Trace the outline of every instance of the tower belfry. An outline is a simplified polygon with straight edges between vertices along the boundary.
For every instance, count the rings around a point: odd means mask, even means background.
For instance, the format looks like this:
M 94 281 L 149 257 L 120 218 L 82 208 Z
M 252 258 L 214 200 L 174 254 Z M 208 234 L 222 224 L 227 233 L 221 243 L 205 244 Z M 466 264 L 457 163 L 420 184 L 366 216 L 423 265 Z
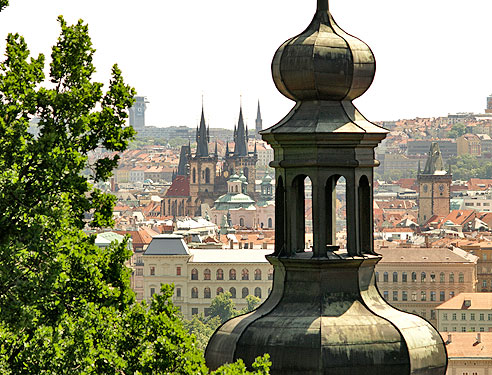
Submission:
M 375 60 L 367 44 L 341 30 L 330 15 L 327 0 L 318 0 L 316 14 L 305 31 L 281 45 L 273 58 L 272 71 L 274 82 L 281 93 L 296 102 L 292 110 L 277 124 L 261 132 L 262 136 L 273 148 L 276 185 L 275 204 L 275 252 L 266 258 L 275 266 L 273 289 L 268 299 L 255 311 L 229 320 L 214 333 L 206 349 L 206 364 L 212 369 L 240 358 L 249 366 L 259 354 L 269 353 L 272 361 L 271 374 L 329 374 L 333 375 L 410 374 L 442 375 L 446 371 L 446 354 L 443 341 L 432 325 L 420 317 L 397 310 L 386 303 L 375 286 L 374 267 L 381 258 L 373 249 L 373 168 L 379 164 L 374 158 L 374 149 L 388 132 L 364 118 L 351 102 L 370 88 L 375 72 Z M 346 181 L 346 213 L 347 239 L 341 251 L 336 242 L 336 184 L 343 175 Z M 313 245 L 310 249 L 305 242 L 305 200 L 304 181 L 308 178 L 312 183 L 312 201 Z
M 446 171 L 438 143 L 434 141 L 431 145 L 427 160 L 423 172 L 419 170 L 417 178 L 419 189 L 419 198 L 418 225 L 424 225 L 433 215 L 446 216 L 450 211 L 450 188 L 452 181 L 452 176 L 450 172 Z

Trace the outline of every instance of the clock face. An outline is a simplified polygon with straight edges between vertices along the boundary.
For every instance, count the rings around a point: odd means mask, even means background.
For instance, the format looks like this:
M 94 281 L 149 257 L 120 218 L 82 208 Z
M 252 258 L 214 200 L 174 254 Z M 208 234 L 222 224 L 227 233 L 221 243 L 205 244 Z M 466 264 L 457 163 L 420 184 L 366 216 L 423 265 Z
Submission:
M 428 185 L 426 183 L 425 185 L 424 183 L 423 188 L 424 193 L 427 193 L 428 189 Z
M 444 184 L 440 184 L 439 187 L 439 191 L 442 192 L 443 192 L 445 187 L 444 188 Z
M 223 172 L 224 177 L 227 178 L 229 176 L 229 172 L 227 170 Z

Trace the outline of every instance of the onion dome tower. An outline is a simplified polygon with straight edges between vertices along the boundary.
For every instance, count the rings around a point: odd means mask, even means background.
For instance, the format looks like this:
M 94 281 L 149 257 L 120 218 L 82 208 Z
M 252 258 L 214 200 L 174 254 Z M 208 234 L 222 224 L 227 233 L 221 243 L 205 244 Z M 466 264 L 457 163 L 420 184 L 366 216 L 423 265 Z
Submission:
M 441 375 L 445 373 L 447 360 L 444 344 L 438 332 L 425 319 L 398 310 L 388 305 L 379 293 L 375 284 L 374 267 L 381 258 L 373 249 L 373 168 L 379 164 L 374 158 L 374 149 L 388 132 L 366 120 L 352 104 L 352 100 L 363 94 L 371 85 L 375 71 L 374 57 L 368 46 L 340 29 L 329 12 L 327 0 L 318 0 L 315 17 L 304 32 L 282 44 L 275 54 L 272 65 L 273 78 L 280 92 L 297 103 L 281 122 L 261 132 L 263 138 L 273 147 L 276 184 L 275 252 L 267 258 L 275 266 L 273 288 L 269 297 L 257 310 L 227 321 L 214 333 L 206 349 L 206 363 L 212 369 L 241 357 L 248 366 L 261 354 L 269 353 L 272 361 L 271 374 L 334 374 L 338 375 L 403 374 Z M 336 245 L 335 186 L 342 175 L 346 179 L 347 241 L 342 250 Z M 313 247 L 305 249 L 305 206 L 304 181 L 308 176 L 312 184 Z

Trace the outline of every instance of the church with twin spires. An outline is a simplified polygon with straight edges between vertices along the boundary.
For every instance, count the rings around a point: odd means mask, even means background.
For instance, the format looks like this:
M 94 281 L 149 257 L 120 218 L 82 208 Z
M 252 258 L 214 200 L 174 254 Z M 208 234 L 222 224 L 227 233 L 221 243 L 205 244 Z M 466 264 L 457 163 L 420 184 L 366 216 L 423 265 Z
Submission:
M 196 216 L 201 215 L 201 204 L 208 204 L 211 208 L 217 199 L 228 192 L 227 181 L 232 175 L 244 175 L 247 184 L 246 193 L 255 199 L 255 182 L 257 157 L 256 146 L 252 152 L 248 150 L 248 129 L 244 122 L 242 108 L 240 106 L 238 122 L 234 128 L 233 149 L 228 148 L 230 143 L 226 143 L 225 154 L 219 158 L 217 140 L 213 152 L 209 147 L 210 143 L 209 128 L 206 124 L 203 106 L 202 107 L 200 123 L 196 130 L 196 151 L 192 154 L 190 145 L 182 146 L 179 165 L 177 173 L 161 204 L 161 211 L 163 216 Z M 255 130 L 261 130 L 261 118 L 259 102 Z

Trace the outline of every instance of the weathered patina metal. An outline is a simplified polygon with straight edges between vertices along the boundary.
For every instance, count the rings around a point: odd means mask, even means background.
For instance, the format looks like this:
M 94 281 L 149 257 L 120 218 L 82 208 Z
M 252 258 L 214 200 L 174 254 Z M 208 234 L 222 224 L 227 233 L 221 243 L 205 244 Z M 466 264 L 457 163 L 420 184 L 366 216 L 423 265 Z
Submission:
M 336 25 L 329 12 L 327 0 L 318 0 L 318 8 L 313 20 L 304 32 L 282 44 L 273 58 L 272 71 L 275 83 L 282 94 L 296 101 L 295 106 L 283 120 L 260 134 L 274 148 L 274 160 L 271 164 L 276 170 L 276 195 L 275 252 L 268 259 L 275 266 L 272 294 L 256 311 L 229 320 L 215 332 L 206 349 L 206 362 L 212 369 L 241 357 L 249 366 L 260 354 L 270 353 L 273 374 L 417 374 L 436 375 L 445 373 L 447 359 L 443 342 L 437 331 L 424 319 L 395 309 L 386 303 L 375 286 L 374 267 L 381 258 L 373 249 L 373 168 L 379 164 L 374 158 L 374 148 L 388 134 L 386 130 L 366 120 L 352 104 L 352 100 L 361 95 L 369 88 L 374 76 L 375 64 L 372 52 L 363 42 L 347 34 Z M 346 249 L 339 250 L 336 244 L 336 183 L 342 175 L 346 180 L 346 216 L 347 236 Z M 304 180 L 308 177 L 312 182 L 312 204 L 313 244 L 311 249 L 305 249 L 305 203 Z

